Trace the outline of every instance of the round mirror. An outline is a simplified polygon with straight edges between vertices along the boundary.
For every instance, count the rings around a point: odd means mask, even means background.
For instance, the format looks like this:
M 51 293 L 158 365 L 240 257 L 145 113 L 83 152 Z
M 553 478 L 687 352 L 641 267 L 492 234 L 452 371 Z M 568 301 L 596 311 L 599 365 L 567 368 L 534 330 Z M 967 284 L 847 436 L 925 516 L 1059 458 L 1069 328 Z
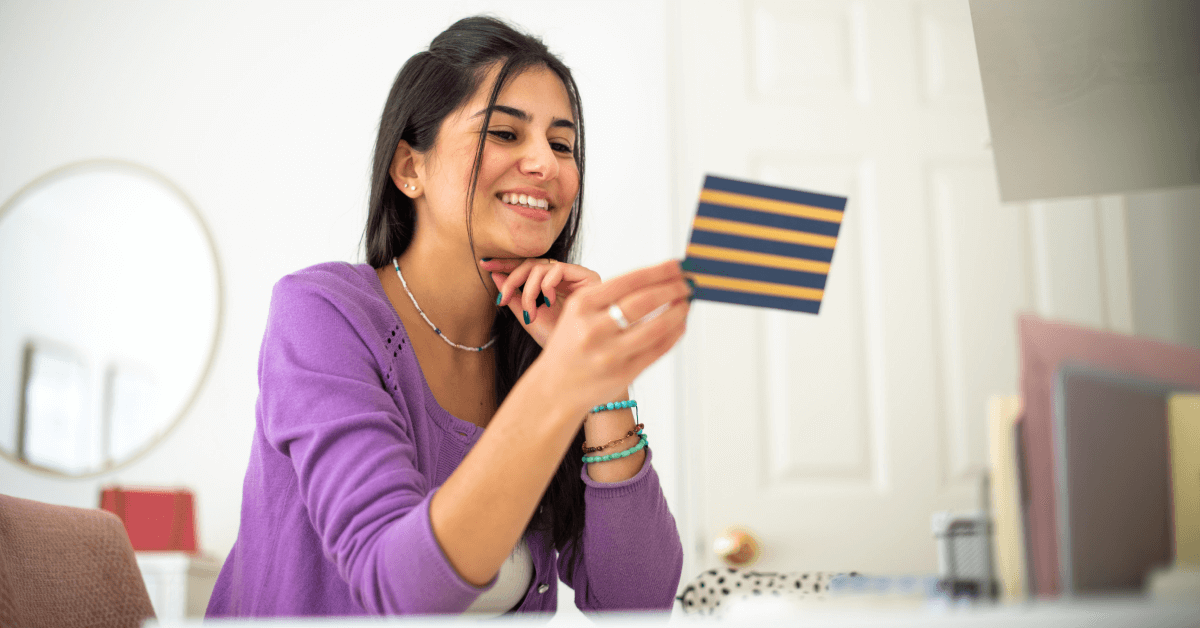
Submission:
M 0 454 L 36 468 L 63 475 L 80 476 L 105 472 L 133 460 L 160 440 L 185 412 L 202 384 L 215 348 L 221 311 L 219 268 L 210 235 L 198 212 L 175 185 L 148 169 L 126 163 L 98 161 L 70 165 L 33 180 L 0 208 Z

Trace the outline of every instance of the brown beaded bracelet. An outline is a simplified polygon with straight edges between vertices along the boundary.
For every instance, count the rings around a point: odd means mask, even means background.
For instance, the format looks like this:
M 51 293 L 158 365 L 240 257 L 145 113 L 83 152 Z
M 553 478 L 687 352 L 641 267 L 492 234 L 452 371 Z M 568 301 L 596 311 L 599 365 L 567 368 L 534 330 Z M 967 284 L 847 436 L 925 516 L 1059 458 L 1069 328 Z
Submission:
M 636 435 L 644 428 L 644 424 L 639 423 L 622 437 L 612 441 L 602 446 L 596 447 L 588 447 L 586 442 L 584 442 L 582 448 L 585 455 L 603 450 Z

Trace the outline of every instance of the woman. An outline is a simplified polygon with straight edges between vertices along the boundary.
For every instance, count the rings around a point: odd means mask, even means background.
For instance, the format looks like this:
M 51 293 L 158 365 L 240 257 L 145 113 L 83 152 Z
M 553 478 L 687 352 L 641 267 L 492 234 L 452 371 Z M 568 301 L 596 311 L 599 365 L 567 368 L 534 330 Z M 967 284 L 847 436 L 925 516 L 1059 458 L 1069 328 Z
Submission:
M 677 262 L 668 262 L 603 282 L 594 272 L 571 263 L 580 219 L 584 149 L 581 105 L 570 72 L 541 42 L 492 19 L 475 17 L 458 21 L 402 67 L 386 104 L 377 142 L 366 241 L 368 265 L 321 264 L 287 276 L 276 285 L 260 357 L 256 431 L 244 487 L 240 535 L 217 580 L 208 616 L 554 612 L 560 574 L 583 610 L 669 609 L 681 574 L 681 543 L 626 397 L 630 381 L 673 346 L 685 329 L 689 291 Z

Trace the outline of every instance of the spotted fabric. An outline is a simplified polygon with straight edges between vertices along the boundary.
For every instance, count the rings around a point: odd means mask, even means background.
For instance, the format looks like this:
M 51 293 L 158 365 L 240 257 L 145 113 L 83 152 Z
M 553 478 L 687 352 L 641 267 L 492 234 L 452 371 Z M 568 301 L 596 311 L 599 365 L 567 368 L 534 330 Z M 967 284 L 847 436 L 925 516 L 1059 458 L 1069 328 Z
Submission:
M 738 601 L 759 596 L 781 597 L 791 601 L 812 601 L 825 599 L 831 581 L 838 576 L 857 576 L 858 572 L 794 572 L 786 573 L 743 571 L 731 568 L 721 570 L 713 569 L 702 573 L 686 585 L 681 594 L 676 599 L 681 603 L 684 614 L 709 615 L 721 615 L 724 610 Z

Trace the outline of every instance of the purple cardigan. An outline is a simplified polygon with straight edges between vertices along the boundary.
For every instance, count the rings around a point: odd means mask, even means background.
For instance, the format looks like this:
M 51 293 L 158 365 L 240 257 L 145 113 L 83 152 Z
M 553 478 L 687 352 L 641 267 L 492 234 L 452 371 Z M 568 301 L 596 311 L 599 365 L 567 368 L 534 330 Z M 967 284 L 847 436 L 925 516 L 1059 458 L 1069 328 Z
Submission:
M 436 401 L 424 379 L 401 324 L 371 266 L 327 262 L 286 276 L 275 285 L 259 361 L 255 435 L 243 488 L 240 533 L 219 575 L 206 616 L 271 616 L 460 613 L 482 592 L 456 574 L 434 537 L 428 513 L 430 499 L 480 437 L 483 429 L 448 414 Z M 648 453 L 643 468 L 633 478 L 613 485 L 591 481 L 584 467 L 586 522 L 582 539 L 582 559 L 572 579 L 562 579 L 575 590 L 575 604 L 583 610 L 671 609 L 681 573 L 683 548 Z M 533 532 L 527 538 L 534 562 L 535 578 L 517 612 L 554 612 L 561 562 L 546 533 Z

